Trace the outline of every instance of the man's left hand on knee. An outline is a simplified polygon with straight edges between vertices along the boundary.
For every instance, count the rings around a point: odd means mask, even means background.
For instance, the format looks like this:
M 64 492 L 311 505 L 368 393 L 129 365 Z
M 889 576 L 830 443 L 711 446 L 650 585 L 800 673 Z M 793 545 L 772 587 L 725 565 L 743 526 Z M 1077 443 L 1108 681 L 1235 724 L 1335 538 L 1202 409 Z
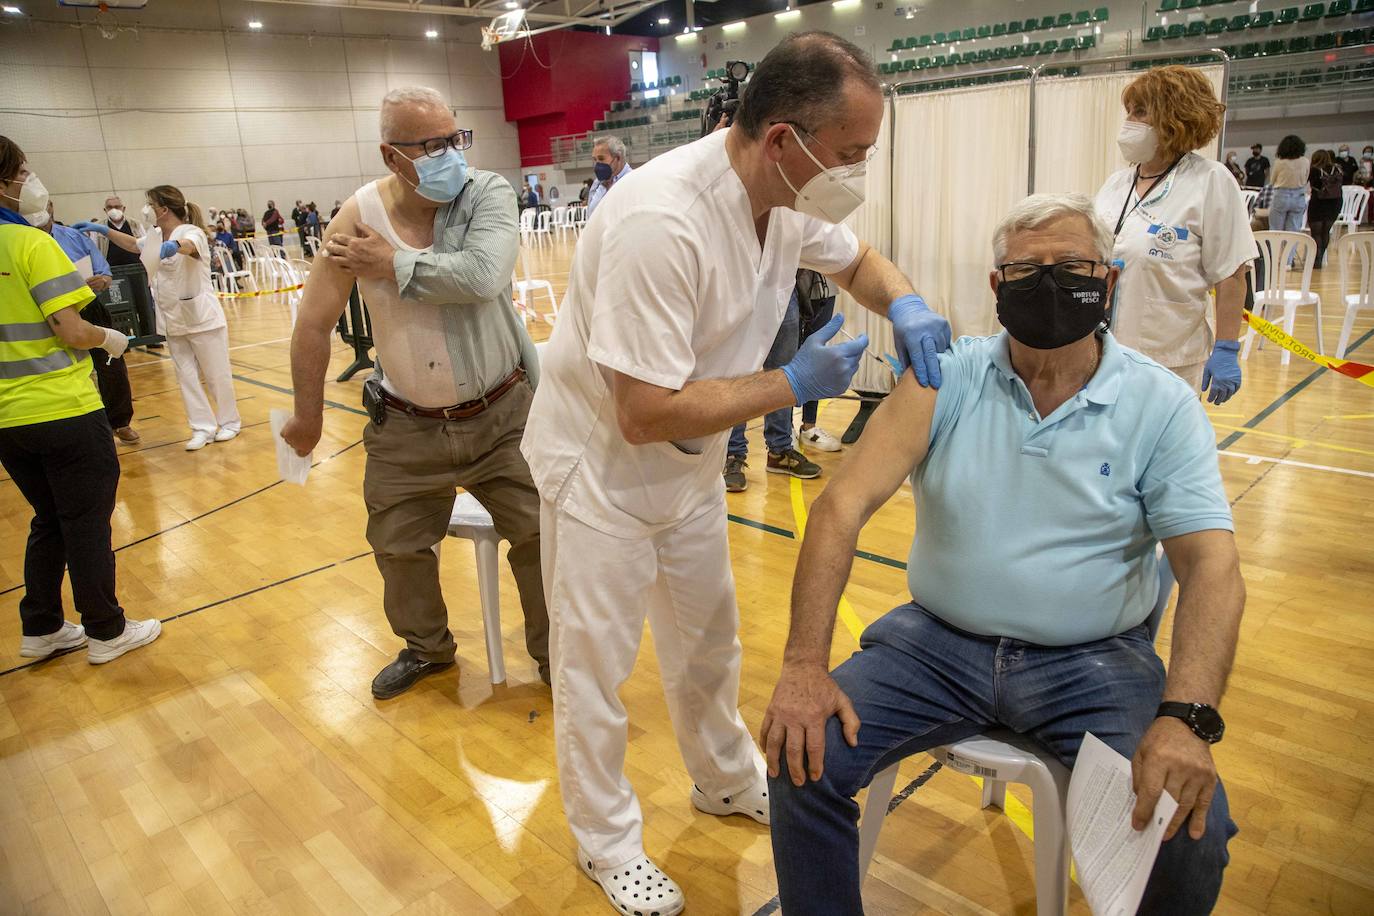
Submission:
M 1179 804 L 1164 836 L 1165 841 L 1172 839 L 1185 820 L 1189 820 L 1189 835 L 1194 841 L 1203 837 L 1206 827 L 1206 818 L 1217 786 L 1218 776 L 1209 745 L 1195 734 L 1183 721 L 1173 718 L 1158 718 L 1141 739 L 1132 761 L 1133 787 L 1138 796 L 1132 819 L 1134 829 L 1141 830 L 1149 823 L 1161 792 L 1166 790 Z

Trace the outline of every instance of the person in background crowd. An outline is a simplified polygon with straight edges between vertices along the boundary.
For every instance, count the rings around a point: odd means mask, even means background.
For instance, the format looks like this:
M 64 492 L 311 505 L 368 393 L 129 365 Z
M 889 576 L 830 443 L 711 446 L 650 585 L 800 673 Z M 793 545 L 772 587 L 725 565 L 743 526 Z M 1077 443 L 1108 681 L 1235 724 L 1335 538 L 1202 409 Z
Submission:
M 1360 161 L 1351 155 L 1349 144 L 1342 143 L 1339 148 L 1336 163 L 1342 173 L 1342 185 L 1353 185 Z
M 236 221 L 237 235 L 241 238 L 251 239 L 255 236 L 256 230 L 256 224 L 252 216 L 248 213 L 246 209 L 240 208 L 237 211 Z
M 307 221 L 307 211 L 301 200 L 297 200 L 290 215 L 297 231 L 303 256 L 308 257 L 312 254 L 306 242 L 307 231 L 306 227 Z
M 1182 65 L 1153 68 L 1129 83 L 1121 95 L 1126 117 L 1117 140 L 1123 157 L 1134 165 L 1110 175 L 1096 196 L 1097 212 L 1115 237 L 1113 257 L 1123 265 L 1111 318 L 1112 333 L 1124 344 L 1144 353 L 1207 394 L 1210 403 L 1223 403 L 1240 388 L 1239 337 L 1247 288 L 1246 275 L 1257 252 L 1242 194 L 1222 164 L 1192 152 L 1210 142 L 1221 128 L 1225 109 L 1209 81 L 1196 70 Z M 1207 320 L 1215 290 L 1215 323 Z
M 1304 214 L 1307 210 L 1307 196 L 1310 167 L 1310 161 L 1305 154 L 1306 149 L 1304 141 L 1295 135 L 1288 135 L 1280 142 L 1277 152 L 1278 161 L 1272 169 L 1271 180 L 1274 190 L 1269 212 L 1270 230 L 1302 232 Z
M 321 221 L 316 204 L 313 201 L 308 204 L 306 216 L 307 233 L 317 239 L 321 238 Z
M 241 430 L 241 419 L 237 408 L 229 359 L 227 321 L 211 284 L 210 253 L 200 210 L 172 185 L 162 185 L 149 189 L 143 216 L 161 229 L 160 265 L 154 288 L 159 331 L 167 338 L 192 433 L 185 447 L 189 452 L 201 449 L 211 442 L 224 442 L 235 438 Z M 150 236 L 138 240 L 101 224 L 83 223 L 76 228 L 106 233 L 112 243 L 130 251 L 139 251 Z M 213 410 L 200 381 L 202 374 L 215 402 Z
M 115 436 L 121 443 L 132 444 L 140 441 L 140 436 L 131 426 L 133 407 L 130 381 L 123 355 L 116 355 L 99 348 L 92 348 L 91 355 L 101 399 Z M 90 235 L 59 223 L 52 216 L 52 204 L 49 200 L 46 223 L 36 223 L 25 214 L 30 223 L 50 234 L 81 272 L 90 271 L 86 282 L 92 291 L 98 294 L 108 289 L 112 281 L 110 265 Z M 104 304 L 97 297 L 82 309 L 81 317 L 95 326 L 112 327 L 114 323 Z
M 1365 187 L 1371 186 L 1374 182 L 1374 147 L 1367 146 L 1363 148 L 1354 179 L 1355 183 Z
M 1256 188 L 1261 188 L 1268 184 L 1271 165 L 1269 159 L 1262 155 L 1262 146 L 1258 143 L 1254 143 L 1251 148 L 1252 156 L 1244 164 L 1245 175 L 1244 186 Z
M 625 143 L 617 136 L 606 136 L 597 139 L 594 143 L 593 150 L 595 181 L 590 190 L 588 201 L 588 214 L 589 218 L 614 184 L 628 176 L 633 170 L 627 160 Z
M 517 205 L 519 212 L 529 207 L 529 196 L 530 188 L 528 182 L 522 182 L 521 188 L 517 198 Z
M 273 246 L 283 246 L 283 235 L 284 219 L 277 208 L 274 201 L 268 200 L 267 207 L 262 216 L 262 224 L 268 238 L 268 245 Z
M 591 190 L 592 184 L 592 179 L 585 179 L 579 191 L 579 203 L 583 205 L 587 204 Z
M 119 196 L 115 195 L 106 199 L 104 203 L 105 222 L 108 227 L 140 239 L 145 231 L 142 225 L 129 217 Z M 104 235 L 97 235 L 97 243 L 101 253 L 112 267 L 141 264 L 138 255 L 128 252 L 117 246 L 111 246 Z
M 336 199 L 330 214 L 330 220 L 332 221 L 338 214 L 340 210 L 342 205 L 341 201 Z
M 560 192 L 557 186 L 554 185 L 549 187 L 548 198 L 550 206 L 558 206 L 560 196 Z
M 32 227 L 21 211 L 41 219 L 49 199 L 41 181 L 28 170 L 25 154 L 12 140 L 0 136 L 0 331 L 18 329 L 24 336 L 0 334 L 0 463 L 33 509 L 23 563 L 24 591 L 18 605 L 22 631 L 19 654 L 27 658 L 41 658 L 89 644 L 88 662 L 101 665 L 156 639 L 162 630 L 158 619 L 127 620 L 116 595 L 116 565 L 111 543 L 111 517 L 115 507 L 120 465 L 100 397 L 90 380 L 94 347 L 120 357 L 129 343 L 122 332 L 88 323 L 78 311 L 95 297 L 54 238 Z M 64 573 L 70 577 L 74 603 L 83 625 L 65 622 L 61 587 Z
M 1329 243 L 1332 226 L 1339 217 L 1342 204 L 1342 172 L 1332 151 L 1327 149 L 1318 149 L 1312 156 L 1309 176 L 1310 196 L 1308 201 L 1307 218 L 1310 233 L 1317 245 L 1313 268 L 1322 268 L 1325 264 L 1325 256 Z
M 243 255 L 240 247 L 230 228 L 230 222 L 226 219 L 221 219 L 216 227 L 216 232 L 214 238 L 217 245 L 227 248 L 230 253 L 237 270 L 243 270 Z M 213 257 L 211 266 L 214 266 Z
M 1239 185 L 1244 185 L 1245 173 L 1237 162 L 1237 154 L 1234 152 L 1227 152 L 1225 159 L 1225 165 L 1227 169 L 1235 179 Z
M 540 196 L 537 187 L 533 185 L 529 185 L 528 202 L 528 207 L 533 208 L 538 208 L 540 205 Z

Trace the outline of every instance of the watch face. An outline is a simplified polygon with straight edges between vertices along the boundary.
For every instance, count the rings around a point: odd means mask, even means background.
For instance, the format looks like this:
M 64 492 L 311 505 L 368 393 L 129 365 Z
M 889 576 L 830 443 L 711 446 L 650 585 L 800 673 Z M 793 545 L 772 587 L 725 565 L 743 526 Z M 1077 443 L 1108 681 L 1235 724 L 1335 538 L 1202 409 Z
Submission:
M 1188 722 L 1199 736 L 1210 742 L 1214 743 L 1220 740 L 1224 731 L 1224 723 L 1218 712 L 1210 706 L 1199 704 L 1194 704 L 1188 718 Z

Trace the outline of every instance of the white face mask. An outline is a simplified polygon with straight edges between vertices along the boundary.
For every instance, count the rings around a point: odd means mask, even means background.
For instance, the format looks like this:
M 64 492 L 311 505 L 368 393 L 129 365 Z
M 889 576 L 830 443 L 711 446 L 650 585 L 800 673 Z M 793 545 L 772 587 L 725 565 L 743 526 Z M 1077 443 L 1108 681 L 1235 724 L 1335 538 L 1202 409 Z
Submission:
M 124 216 L 124 211 L 119 208 L 112 208 L 107 211 L 107 216 L 110 221 L 116 223 L 122 223 Z
M 23 214 L 25 219 L 29 225 L 37 228 L 41 228 L 47 225 L 51 218 L 45 209 L 32 213 L 27 213 Z
M 144 222 L 151 224 L 155 223 L 157 219 L 151 204 L 145 204 L 142 210 L 142 215 Z
M 789 180 L 779 162 L 777 168 L 785 183 L 796 195 L 792 209 L 837 225 L 864 203 L 866 162 L 827 168 L 810 152 L 793 126 L 788 125 L 802 150 L 820 168 L 820 172 L 798 189 Z
M 1149 125 L 1133 121 L 1124 121 L 1120 130 L 1117 140 L 1122 155 L 1128 162 L 1140 164 L 1150 161 L 1155 155 L 1158 143 L 1154 128 Z
M 24 215 L 31 225 L 43 225 L 47 220 L 46 210 L 49 199 L 49 195 L 45 187 L 36 174 L 30 173 L 29 177 L 22 184 L 17 199 L 18 206 L 13 208 Z M 30 217 L 30 213 L 36 217 L 41 214 L 41 219 L 35 223 Z

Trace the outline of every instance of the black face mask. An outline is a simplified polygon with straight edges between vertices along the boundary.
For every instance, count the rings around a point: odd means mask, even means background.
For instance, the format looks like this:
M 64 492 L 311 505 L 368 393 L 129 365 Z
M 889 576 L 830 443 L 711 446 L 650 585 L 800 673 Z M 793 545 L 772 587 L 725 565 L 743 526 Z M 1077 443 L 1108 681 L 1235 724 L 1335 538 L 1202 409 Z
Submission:
M 1106 279 L 1083 277 L 1079 288 L 1063 289 L 1048 272 L 1035 287 L 1028 289 L 1015 288 L 1006 282 L 999 284 L 997 291 L 997 317 L 1013 339 L 1029 347 L 1044 350 L 1062 347 L 1088 336 L 1105 322 L 1108 302 Z

